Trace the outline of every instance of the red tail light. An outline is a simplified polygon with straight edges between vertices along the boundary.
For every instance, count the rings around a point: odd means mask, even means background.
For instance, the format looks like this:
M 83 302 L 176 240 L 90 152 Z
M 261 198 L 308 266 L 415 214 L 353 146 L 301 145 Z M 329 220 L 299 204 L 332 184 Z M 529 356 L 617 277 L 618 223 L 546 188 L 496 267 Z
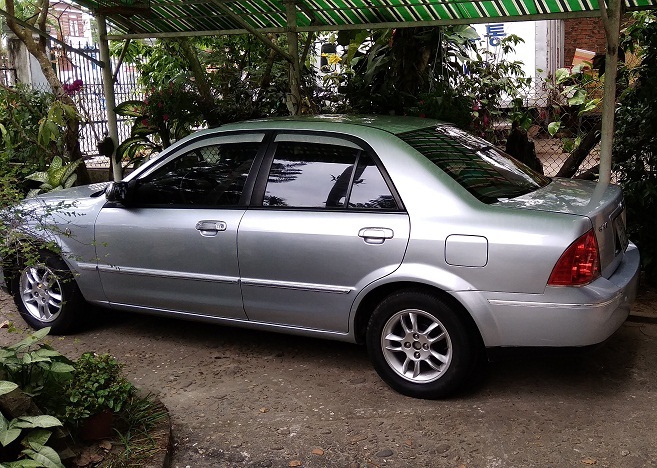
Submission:
M 596 238 L 592 229 L 575 241 L 569 247 L 562 255 L 553 269 L 548 281 L 548 285 L 555 286 L 578 286 L 588 284 L 600 276 L 599 250 Z

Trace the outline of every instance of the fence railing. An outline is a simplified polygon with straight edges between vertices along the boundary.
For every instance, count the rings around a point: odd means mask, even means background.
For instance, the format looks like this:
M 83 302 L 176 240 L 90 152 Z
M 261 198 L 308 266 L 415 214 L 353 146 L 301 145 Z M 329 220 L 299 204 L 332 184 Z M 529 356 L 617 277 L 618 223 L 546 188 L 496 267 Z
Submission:
M 17 79 L 17 73 L 16 68 L 14 68 L 7 56 L 0 54 L 0 83 L 4 86 L 15 86 Z
M 108 158 L 100 156 L 96 144 L 108 134 L 106 111 L 106 105 L 103 84 L 102 69 L 94 63 L 77 54 L 68 54 L 60 48 L 53 48 L 52 51 L 56 65 L 58 77 L 65 84 L 72 84 L 77 80 L 82 80 L 82 87 L 74 93 L 73 97 L 86 120 L 86 124 L 82 128 L 80 139 L 81 149 L 87 160 L 87 166 L 109 167 L 109 162 Z M 144 95 L 138 83 L 139 74 L 134 64 L 124 62 L 119 69 L 116 80 L 114 84 L 115 98 L 117 104 L 127 100 L 143 100 Z M 119 142 L 130 137 L 131 119 L 119 116 L 117 120 L 119 136 Z M 83 49 L 87 55 L 100 60 L 99 50 L 96 45 L 82 45 L 78 44 L 78 48 Z M 117 64 L 113 58 L 112 70 L 116 70 Z

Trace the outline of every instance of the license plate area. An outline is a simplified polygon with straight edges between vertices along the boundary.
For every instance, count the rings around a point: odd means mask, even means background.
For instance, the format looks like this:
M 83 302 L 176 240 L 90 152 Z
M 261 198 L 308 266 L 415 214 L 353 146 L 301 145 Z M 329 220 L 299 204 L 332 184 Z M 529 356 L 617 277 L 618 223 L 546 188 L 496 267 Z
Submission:
M 622 214 L 613 219 L 612 223 L 615 235 L 615 247 L 616 253 L 624 252 L 627 248 L 629 243 L 626 232 L 626 228 L 624 218 Z

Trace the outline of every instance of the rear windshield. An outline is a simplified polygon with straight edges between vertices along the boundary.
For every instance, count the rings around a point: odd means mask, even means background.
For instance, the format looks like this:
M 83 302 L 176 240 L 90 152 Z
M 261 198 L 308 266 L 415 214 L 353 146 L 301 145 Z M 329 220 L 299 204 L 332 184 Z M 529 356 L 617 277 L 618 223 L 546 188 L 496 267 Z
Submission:
M 505 199 L 517 197 L 534 191 L 550 183 L 550 179 L 534 171 L 484 140 L 453 127 L 442 126 L 435 128 L 428 128 L 416 130 L 397 135 L 441 169 L 478 199 L 485 203 L 494 203 Z

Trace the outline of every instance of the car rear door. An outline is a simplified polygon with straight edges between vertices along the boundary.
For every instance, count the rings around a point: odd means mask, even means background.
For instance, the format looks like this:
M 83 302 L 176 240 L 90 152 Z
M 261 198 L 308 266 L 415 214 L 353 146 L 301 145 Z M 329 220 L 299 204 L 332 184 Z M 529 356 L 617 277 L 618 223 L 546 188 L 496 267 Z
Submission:
M 387 177 L 366 145 L 358 141 L 306 133 L 279 133 L 271 144 L 261 172 L 252 206 L 244 215 L 238 232 L 238 247 L 244 306 L 249 320 L 344 333 L 348 331 L 349 313 L 357 292 L 366 285 L 394 271 L 402 262 L 409 236 L 409 218 Z
M 242 305 L 237 256 L 237 229 L 245 211 L 244 190 L 252 166 L 259 155 L 264 133 L 217 136 L 187 145 L 131 183 L 133 200 L 128 207 L 108 204 L 101 210 L 96 223 L 95 234 L 99 273 L 106 297 L 112 303 L 131 309 L 246 319 Z

